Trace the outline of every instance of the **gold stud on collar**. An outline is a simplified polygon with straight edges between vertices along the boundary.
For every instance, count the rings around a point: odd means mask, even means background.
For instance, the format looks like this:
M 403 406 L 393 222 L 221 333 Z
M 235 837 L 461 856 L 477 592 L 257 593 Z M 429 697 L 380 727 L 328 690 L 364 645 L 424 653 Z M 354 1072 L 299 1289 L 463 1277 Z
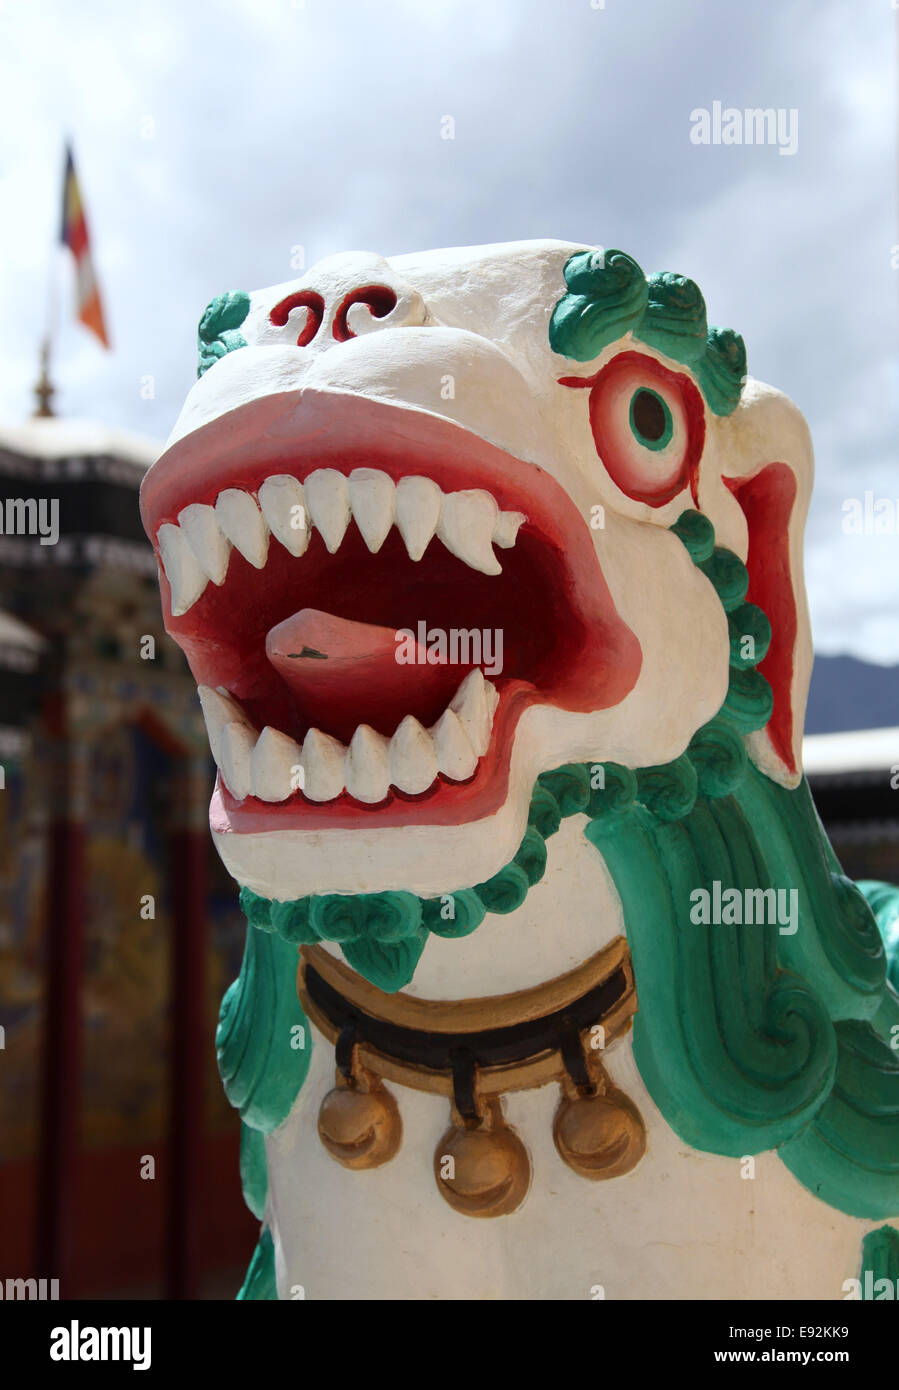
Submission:
M 462 1216 L 505 1216 L 521 1205 L 531 1181 L 531 1165 L 527 1149 L 503 1117 L 503 1102 L 497 1097 L 489 1097 L 469 1119 L 461 1114 L 454 1104 L 450 1107 L 451 1125 L 436 1148 L 434 1156 L 434 1174 L 440 1195 Z
M 563 1096 L 555 1116 L 553 1131 L 554 1142 L 561 1158 L 578 1175 L 594 1181 L 621 1176 L 636 1166 L 646 1149 L 646 1134 L 642 1118 L 634 1105 L 623 1092 L 612 1085 L 599 1067 L 600 1078 L 593 1094 L 580 1092 L 567 1078 L 563 1085 Z
M 434 1157 L 434 1169 L 438 1190 L 453 1209 L 463 1215 L 485 1218 L 505 1215 L 515 1210 L 524 1199 L 530 1182 L 530 1163 L 526 1149 L 516 1132 L 505 1124 L 500 1098 L 490 1098 L 475 1121 L 465 1120 L 452 1105 L 452 1124 L 438 1144 Z
M 323 1099 L 319 1110 L 318 1129 L 322 1144 L 336 1160 L 349 1169 L 360 1170 L 375 1168 L 390 1161 L 399 1149 L 402 1137 L 402 1122 L 396 1101 L 380 1080 L 354 1062 L 350 1076 L 338 1071 L 336 1085 Z

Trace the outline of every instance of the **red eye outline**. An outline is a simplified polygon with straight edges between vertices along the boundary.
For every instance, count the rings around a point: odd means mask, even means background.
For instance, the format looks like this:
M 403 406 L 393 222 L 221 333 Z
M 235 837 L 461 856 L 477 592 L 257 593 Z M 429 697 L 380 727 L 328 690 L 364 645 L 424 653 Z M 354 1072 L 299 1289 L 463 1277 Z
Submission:
M 705 411 L 701 395 L 692 380 L 684 374 L 671 371 L 654 358 L 634 350 L 619 354 L 591 377 L 565 377 L 557 379 L 562 386 L 590 389 L 589 417 L 596 450 L 612 480 L 629 497 L 655 507 L 664 506 L 689 485 L 694 505 L 698 507 L 698 469 L 705 442 Z M 627 487 L 616 478 L 615 450 L 603 419 L 604 399 L 610 387 L 618 384 L 623 376 L 638 374 L 649 389 L 660 386 L 677 395 L 683 408 L 687 430 L 687 437 L 683 460 L 674 480 L 658 487 Z
M 299 306 L 308 310 L 304 326 L 297 339 L 297 346 L 303 347 L 313 340 L 324 318 L 325 305 L 323 297 L 315 291 L 306 290 L 290 294 L 273 307 L 269 314 L 270 323 L 280 328 L 286 325 L 291 311 Z

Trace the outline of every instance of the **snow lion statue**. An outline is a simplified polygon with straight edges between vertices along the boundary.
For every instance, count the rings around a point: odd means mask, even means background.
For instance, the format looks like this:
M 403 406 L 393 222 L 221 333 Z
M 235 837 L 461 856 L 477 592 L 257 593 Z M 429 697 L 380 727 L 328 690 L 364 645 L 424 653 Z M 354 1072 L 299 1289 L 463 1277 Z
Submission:
M 899 982 L 887 943 L 896 936 L 897 895 L 844 877 L 816 816 L 799 758 L 812 650 L 801 563 L 803 529 L 812 483 L 812 449 L 803 416 L 781 393 L 748 377 L 742 338 L 710 324 L 698 285 L 677 273 L 645 274 L 627 253 L 536 241 L 383 258 L 369 253 L 330 256 L 292 283 L 215 298 L 199 323 L 200 372 L 165 451 L 143 483 L 142 516 L 158 556 L 166 626 L 191 664 L 218 772 L 209 825 L 249 921 L 243 967 L 223 1003 L 216 1045 L 225 1089 L 242 1116 L 242 1185 L 263 1230 L 240 1298 L 324 1299 L 843 1298 L 863 1269 L 875 1290 L 898 1275 L 899 1125 Z

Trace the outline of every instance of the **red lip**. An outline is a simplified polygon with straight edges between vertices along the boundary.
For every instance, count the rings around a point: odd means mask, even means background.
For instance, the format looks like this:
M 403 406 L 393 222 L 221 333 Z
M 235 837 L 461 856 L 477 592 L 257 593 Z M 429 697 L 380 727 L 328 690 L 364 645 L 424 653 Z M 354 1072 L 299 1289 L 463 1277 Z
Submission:
M 392 790 L 377 806 L 364 805 L 345 793 L 329 803 L 313 803 L 299 793 L 274 805 L 250 796 L 238 803 L 219 779 L 212 809 L 213 828 L 244 832 L 281 829 L 457 823 L 491 814 L 505 800 L 514 730 L 525 708 L 538 702 L 581 713 L 618 704 L 635 684 L 642 663 L 638 639 L 617 614 L 601 572 L 589 528 L 563 487 L 545 469 L 520 460 L 448 420 L 371 398 L 331 392 L 294 391 L 253 401 L 200 428 L 167 450 L 145 477 L 140 500 L 144 525 L 156 548 L 158 530 L 190 503 L 213 503 L 222 490 L 233 487 L 255 494 L 267 476 L 290 472 L 301 481 L 316 469 L 378 468 L 394 479 L 424 474 L 447 492 L 484 488 L 504 511 L 520 511 L 527 517 L 513 548 L 497 550 L 504 574 L 490 577 L 469 568 L 434 537 L 420 561 L 411 561 L 395 528 L 377 554 L 370 554 L 353 521 L 337 553 L 330 555 L 316 531 L 304 556 L 293 557 L 272 537 L 266 566 L 259 571 L 233 550 L 223 586 L 210 585 L 182 617 L 171 617 L 169 581 L 160 573 L 166 628 L 185 652 L 197 683 L 228 688 L 260 730 L 268 723 L 300 740 L 313 719 L 265 656 L 266 633 L 301 608 L 317 609 L 354 622 L 414 630 L 420 619 L 435 628 L 501 629 L 506 637 L 502 676 L 489 677 L 500 694 L 490 747 L 467 783 L 439 780 L 419 797 Z M 446 690 L 416 679 L 412 665 L 405 710 L 383 699 L 353 716 L 390 737 L 403 714 L 412 713 L 425 724 L 437 718 L 447 703 Z M 348 724 L 335 708 L 335 728 L 322 723 L 319 708 L 314 725 L 347 741 Z M 456 671 L 460 683 L 468 667 Z

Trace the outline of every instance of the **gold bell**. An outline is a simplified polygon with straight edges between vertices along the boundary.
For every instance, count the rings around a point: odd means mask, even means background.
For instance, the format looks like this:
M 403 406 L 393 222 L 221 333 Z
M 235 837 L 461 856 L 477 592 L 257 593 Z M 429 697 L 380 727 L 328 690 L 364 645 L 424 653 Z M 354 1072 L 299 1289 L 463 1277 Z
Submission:
M 389 1162 L 395 1155 L 402 1140 L 402 1122 L 395 1099 L 378 1078 L 356 1064 L 349 1076 L 338 1071 L 336 1085 L 322 1100 L 318 1120 L 318 1132 L 324 1146 L 331 1155 L 345 1167 L 356 1170 L 375 1168 Z
M 525 1198 L 530 1181 L 530 1164 L 527 1152 L 517 1133 L 505 1123 L 500 1098 L 491 1098 L 483 1104 L 475 1118 L 464 1119 L 452 1104 L 452 1124 L 438 1144 L 434 1158 L 434 1170 L 438 1188 L 445 1200 L 460 1214 L 484 1218 L 505 1215 L 515 1210 Z
M 595 1065 L 592 1093 L 574 1085 L 567 1077 L 563 1085 L 563 1095 L 555 1116 L 553 1134 L 556 1147 L 563 1161 L 580 1176 L 594 1180 L 618 1177 L 634 1168 L 645 1152 L 646 1144 L 645 1128 L 640 1114 L 628 1097 L 611 1083 L 601 1068 Z

